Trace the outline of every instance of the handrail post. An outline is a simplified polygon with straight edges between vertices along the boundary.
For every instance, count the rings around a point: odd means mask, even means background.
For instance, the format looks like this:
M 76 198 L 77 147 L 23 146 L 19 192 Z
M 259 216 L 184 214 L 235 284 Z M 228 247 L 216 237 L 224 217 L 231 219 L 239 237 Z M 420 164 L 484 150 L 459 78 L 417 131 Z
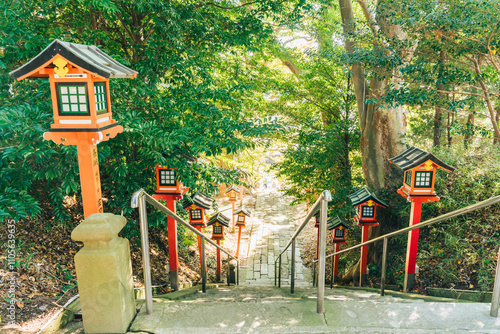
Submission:
M 490 315 L 493 317 L 498 317 L 499 306 L 500 300 L 500 247 L 498 252 L 497 259 L 497 263 L 496 272 L 493 291 L 491 304 L 491 308 Z
M 327 200 L 323 197 L 321 201 L 319 235 L 319 250 L 318 259 L 319 257 L 318 266 L 318 286 L 317 309 L 317 314 L 324 314 L 324 300 L 325 284 L 326 244 L 327 217 L 328 204 Z
M 281 271 L 282 261 L 282 257 L 280 253 L 279 257 L 278 274 L 278 286 L 280 289 L 281 285 Z
M 292 247 L 291 264 L 291 291 L 292 295 L 294 293 L 295 279 L 295 247 L 296 239 L 293 239 L 292 243 Z
M 152 288 L 151 275 L 150 265 L 149 250 L 148 227 L 146 201 L 143 195 L 138 198 L 139 219 L 140 223 L 141 239 L 141 244 L 143 267 L 143 272 L 145 289 L 146 305 L 146 314 L 152 314 L 153 310 Z
M 388 243 L 388 239 L 386 236 L 383 240 L 383 246 L 382 265 L 381 282 L 380 291 L 380 295 L 383 296 L 385 295 L 385 290 L 386 270 L 386 263 L 387 253 Z
M 333 288 L 334 274 L 334 268 L 335 256 L 332 256 L 331 259 L 332 259 L 331 262 L 331 279 L 330 286 L 331 290 Z
M 228 253 L 227 266 L 227 283 L 229 287 L 230 285 L 230 273 L 231 275 L 230 268 L 230 262 L 231 260 L 229 255 Z
M 205 239 L 203 236 L 201 239 L 201 265 L 202 285 L 202 292 L 205 293 L 206 291 L 206 283 L 207 279 L 206 275 L 205 258 Z
M 275 278 L 274 283 L 276 287 L 277 285 L 277 263 L 275 259 L 274 264 L 274 274 Z
M 313 261 L 313 287 L 316 286 L 316 262 Z

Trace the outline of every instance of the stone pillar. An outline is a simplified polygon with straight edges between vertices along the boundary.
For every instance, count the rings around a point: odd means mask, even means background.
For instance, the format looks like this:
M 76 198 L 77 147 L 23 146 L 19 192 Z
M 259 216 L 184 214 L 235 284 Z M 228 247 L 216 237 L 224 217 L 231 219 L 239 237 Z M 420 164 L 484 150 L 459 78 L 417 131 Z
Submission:
M 91 215 L 74 229 L 71 236 L 73 240 L 84 242 L 84 247 L 75 255 L 75 263 L 80 301 L 82 310 L 83 324 L 85 333 L 126 333 L 130 323 L 136 312 L 129 243 L 127 239 L 118 237 L 118 233 L 126 225 L 126 219 L 121 216 L 114 215 L 110 213 L 97 213 Z

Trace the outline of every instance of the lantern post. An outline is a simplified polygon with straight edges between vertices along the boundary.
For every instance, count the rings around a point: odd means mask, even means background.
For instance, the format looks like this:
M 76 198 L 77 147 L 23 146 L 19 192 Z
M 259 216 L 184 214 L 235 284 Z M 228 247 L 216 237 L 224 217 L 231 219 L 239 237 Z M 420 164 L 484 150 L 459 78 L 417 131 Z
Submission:
M 243 208 L 239 208 L 234 214 L 237 218 L 236 221 L 236 225 L 237 225 L 239 229 L 238 234 L 237 249 L 235 257 L 238 258 L 239 254 L 241 235 L 241 229 L 246 226 L 246 217 L 250 217 L 251 215 L 250 211 L 247 210 Z
M 372 226 L 378 226 L 379 224 L 376 218 L 377 212 L 377 207 L 387 208 L 386 204 L 380 200 L 365 187 L 349 196 L 353 206 L 356 210 L 356 216 L 354 217 L 358 222 L 358 226 L 361 226 L 362 230 L 362 238 L 361 243 L 369 241 L 369 228 Z M 362 286 L 366 283 L 367 277 L 367 261 L 368 245 L 366 245 L 361 247 L 360 272 L 360 281 L 359 285 Z
M 211 239 L 216 241 L 218 245 L 220 245 L 220 241 L 224 239 L 224 227 L 229 227 L 230 219 L 221 213 L 216 213 L 208 220 L 207 226 L 213 226 L 213 231 Z M 217 257 L 216 278 L 218 282 L 220 282 L 221 272 L 221 259 L 220 250 L 218 247 L 216 251 L 217 253 Z M 229 275 L 228 277 L 228 284 L 229 282 Z
M 442 169 L 452 173 L 455 168 L 446 164 L 432 154 L 416 147 L 412 147 L 399 155 L 389 160 L 390 163 L 394 164 L 404 171 L 404 177 L 403 186 L 396 191 L 411 203 L 410 226 L 420 223 L 422 203 L 427 203 L 440 201 L 434 190 L 435 182 L 435 174 L 438 169 Z M 413 288 L 415 281 L 416 262 L 418 247 L 419 229 L 415 229 L 409 232 L 408 237 L 405 271 L 404 291 L 409 291 Z
M 64 42 L 56 39 L 41 52 L 27 63 L 9 74 L 19 81 L 28 78 L 48 78 L 50 83 L 53 114 L 53 123 L 48 131 L 43 134 L 44 140 L 51 140 L 57 144 L 77 146 L 77 150 L 84 211 L 84 217 L 88 218 L 91 214 L 103 212 L 102 193 L 101 188 L 98 157 L 97 144 L 113 138 L 119 133 L 123 132 L 123 128 L 112 118 L 109 80 L 116 78 L 133 78 L 137 77 L 137 72 L 119 63 L 95 46 L 86 45 Z
M 335 216 L 327 221 L 328 230 L 332 231 L 332 234 L 330 234 L 330 238 L 334 244 L 334 251 L 337 252 L 340 250 L 340 245 L 346 243 L 345 236 L 346 238 L 346 231 L 350 227 L 337 216 Z M 333 284 L 338 278 L 338 266 L 339 256 L 338 254 L 333 257 L 332 266 L 332 279 L 331 283 Z
M 201 232 L 202 228 L 206 227 L 207 216 L 206 211 L 212 208 L 213 198 L 210 197 L 198 191 L 191 199 L 185 199 L 183 203 L 183 208 L 188 211 L 189 215 L 190 224 L 194 227 Z M 198 236 L 198 243 L 200 258 L 200 264 L 201 260 L 202 253 L 201 249 L 202 245 L 201 246 L 202 241 L 200 236 Z
M 237 203 L 238 197 L 237 199 L 239 192 L 240 194 L 240 188 L 233 184 L 233 185 L 226 189 L 226 193 L 228 196 L 229 202 L 233 203 L 232 204 L 232 207 L 231 232 L 235 232 L 235 222 L 234 218 L 235 206 L 236 201 Z
M 182 184 L 179 180 L 177 171 L 175 169 L 156 164 L 156 189 L 152 197 L 158 200 L 166 201 L 167 208 L 176 214 L 176 201 L 183 199 L 183 196 L 189 189 Z M 167 217 L 167 229 L 169 252 L 169 281 L 173 290 L 178 290 L 179 285 L 178 278 L 178 269 L 179 265 L 178 254 L 177 229 L 177 223 L 172 217 Z M 189 155 L 183 153 L 182 157 L 187 159 L 188 164 L 192 164 L 196 159 Z

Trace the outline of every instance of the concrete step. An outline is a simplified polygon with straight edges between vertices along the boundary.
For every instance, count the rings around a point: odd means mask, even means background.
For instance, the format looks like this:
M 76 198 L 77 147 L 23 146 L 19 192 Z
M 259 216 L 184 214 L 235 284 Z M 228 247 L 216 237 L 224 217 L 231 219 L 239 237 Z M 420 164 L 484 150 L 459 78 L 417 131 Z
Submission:
M 316 288 L 297 288 L 295 294 L 291 294 L 288 288 L 238 286 L 227 287 L 222 286 L 203 293 L 198 293 L 177 301 L 155 300 L 153 315 L 146 315 L 143 308 L 130 328 L 132 332 L 166 333 L 332 333 L 500 333 L 500 318 L 489 317 L 489 304 L 481 303 L 469 303 L 443 302 L 444 299 L 430 299 L 426 297 L 419 299 L 407 299 L 402 296 L 380 296 L 374 292 L 351 289 L 326 289 L 325 313 L 321 315 L 316 313 Z

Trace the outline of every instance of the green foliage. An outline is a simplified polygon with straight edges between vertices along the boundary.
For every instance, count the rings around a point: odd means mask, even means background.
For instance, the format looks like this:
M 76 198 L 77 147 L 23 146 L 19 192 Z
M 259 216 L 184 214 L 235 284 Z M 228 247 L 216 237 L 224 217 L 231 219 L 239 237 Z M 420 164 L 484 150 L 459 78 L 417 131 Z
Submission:
M 110 80 L 113 116 L 126 130 L 114 139 L 99 145 L 99 154 L 105 211 L 124 214 L 131 219 L 130 195 L 141 187 L 150 193 L 154 189 L 154 163 L 165 164 L 177 168 L 183 183 L 194 191 L 200 190 L 213 194 L 217 184 L 238 182 L 240 172 L 222 168 L 203 158 L 189 168 L 186 162 L 179 158 L 179 153 L 188 153 L 198 157 L 232 153 L 258 144 L 258 139 L 283 128 L 280 124 L 265 122 L 254 113 L 253 90 L 258 89 L 252 82 L 250 71 L 244 64 L 250 51 L 256 51 L 257 41 L 265 41 L 272 31 L 270 22 L 290 23 L 299 18 L 306 5 L 303 1 L 258 1 L 249 6 L 235 7 L 231 2 L 203 3 L 192 1 L 35 1 L 12 0 L 0 4 L 1 21 L 0 90 L 1 113 L 0 118 L 0 217 L 32 217 L 39 215 L 62 222 L 70 219 L 69 212 L 62 203 L 79 193 L 79 185 L 76 154 L 74 147 L 59 146 L 41 139 L 43 132 L 48 130 L 51 122 L 50 92 L 47 80 L 14 82 L 7 74 L 33 57 L 55 38 L 78 43 L 97 45 L 113 57 L 139 73 L 137 80 Z M 152 215 L 151 224 L 156 227 L 165 223 L 159 215 Z

